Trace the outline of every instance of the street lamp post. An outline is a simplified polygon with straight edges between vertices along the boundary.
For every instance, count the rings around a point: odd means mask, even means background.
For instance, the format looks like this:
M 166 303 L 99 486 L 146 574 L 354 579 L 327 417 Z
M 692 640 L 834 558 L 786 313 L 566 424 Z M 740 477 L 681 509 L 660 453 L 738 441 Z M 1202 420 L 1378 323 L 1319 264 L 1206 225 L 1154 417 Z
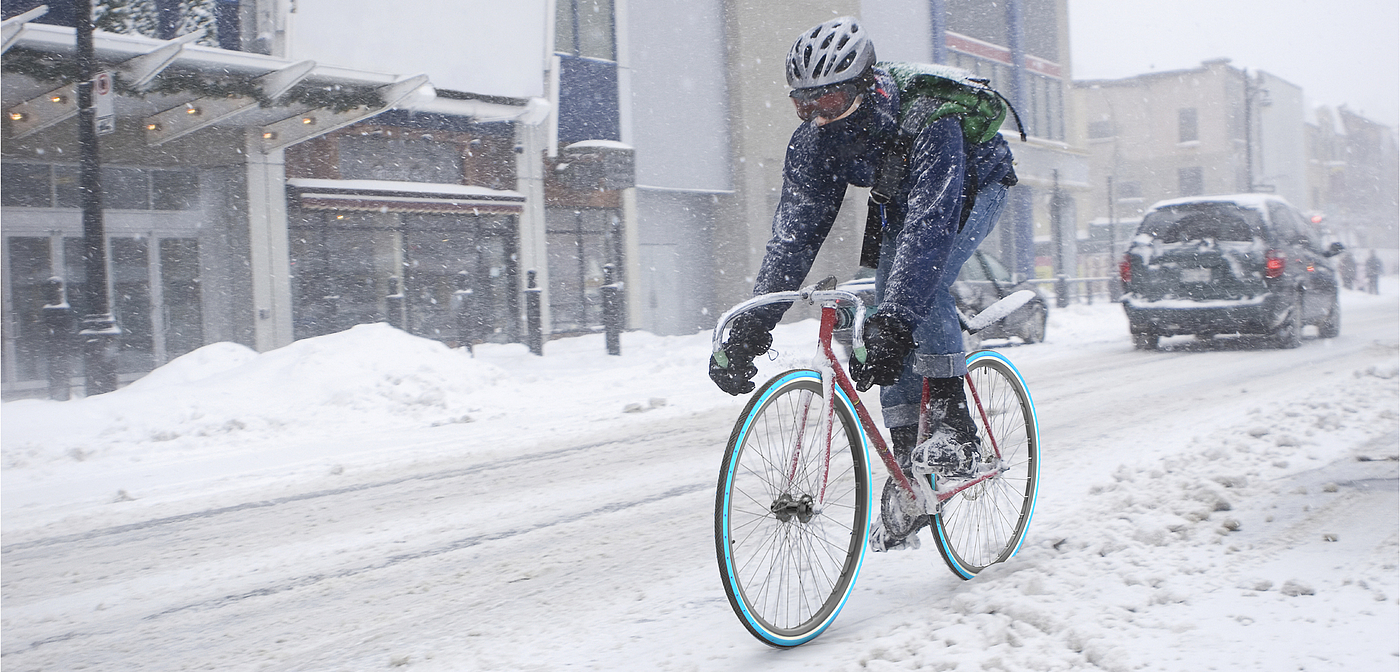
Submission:
M 77 86 L 78 109 L 78 138 L 80 158 L 80 187 L 84 241 L 85 297 L 86 312 L 81 319 L 78 335 L 83 348 L 85 367 L 85 392 L 87 396 L 113 391 L 117 388 L 116 353 L 120 331 L 112 314 L 107 261 L 98 139 L 93 94 L 93 81 L 97 74 L 93 40 L 92 0 L 76 0 L 75 5 L 76 48 L 79 79 Z
M 1248 192 L 1252 193 L 1256 191 L 1258 186 L 1255 181 L 1254 164 L 1254 128 L 1253 117 L 1256 106 L 1255 99 L 1259 98 L 1258 107 L 1267 107 L 1270 103 L 1268 97 L 1269 91 L 1252 81 L 1247 69 L 1244 73 L 1245 105 L 1246 179 Z

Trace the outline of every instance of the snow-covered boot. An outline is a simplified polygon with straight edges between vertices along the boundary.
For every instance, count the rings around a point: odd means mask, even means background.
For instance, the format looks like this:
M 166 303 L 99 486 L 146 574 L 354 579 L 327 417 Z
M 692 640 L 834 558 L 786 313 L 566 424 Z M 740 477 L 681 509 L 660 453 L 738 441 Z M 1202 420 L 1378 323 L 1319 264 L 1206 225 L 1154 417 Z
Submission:
M 919 549 L 920 543 L 916 533 L 928 524 L 928 516 L 920 510 L 909 494 L 890 477 L 886 482 L 881 499 L 881 522 L 872 530 L 869 541 L 870 549 L 875 552 L 911 549 Z M 911 455 L 917 440 L 917 426 L 891 428 L 892 452 L 896 462 L 908 478 L 916 478 L 911 471 Z
M 930 390 L 928 414 L 931 424 L 930 436 L 912 450 L 911 459 L 913 470 L 919 474 L 935 474 L 946 479 L 963 479 L 975 476 L 981 460 L 980 442 L 975 425 L 969 411 L 961 378 L 929 378 L 928 382 Z

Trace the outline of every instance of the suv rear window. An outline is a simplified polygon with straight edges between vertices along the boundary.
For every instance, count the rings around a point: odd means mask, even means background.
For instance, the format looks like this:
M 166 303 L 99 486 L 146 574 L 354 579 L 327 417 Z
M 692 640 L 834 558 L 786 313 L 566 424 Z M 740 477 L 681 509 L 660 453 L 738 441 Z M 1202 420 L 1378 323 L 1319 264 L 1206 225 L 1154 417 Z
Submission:
M 1164 243 L 1174 243 L 1210 239 L 1222 241 L 1247 242 L 1262 236 L 1262 219 L 1258 211 L 1240 207 L 1231 203 L 1192 203 L 1158 209 L 1148 214 L 1138 230 L 1138 234 L 1147 234 Z

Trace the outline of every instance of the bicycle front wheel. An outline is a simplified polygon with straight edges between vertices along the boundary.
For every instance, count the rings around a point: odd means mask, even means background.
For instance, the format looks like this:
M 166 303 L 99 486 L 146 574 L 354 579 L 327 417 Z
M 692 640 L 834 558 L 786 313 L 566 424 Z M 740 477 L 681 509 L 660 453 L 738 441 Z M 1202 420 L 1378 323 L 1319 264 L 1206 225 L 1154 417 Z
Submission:
M 863 560 L 869 528 L 868 463 L 863 438 L 850 400 L 837 390 L 828 446 L 820 374 L 811 370 L 793 370 L 775 377 L 753 396 L 732 431 L 719 478 L 715 515 L 717 559 L 724 589 L 737 616 L 753 636 L 775 647 L 794 647 L 815 638 L 831 624 L 848 598 Z
M 947 499 L 931 525 L 938 550 L 953 573 L 964 579 L 970 579 L 987 566 L 1007 560 L 1020 549 L 1035 507 L 1040 465 L 1038 423 L 1032 401 L 1021 375 L 1003 355 L 989 351 L 979 351 L 969 355 L 967 366 L 976 399 L 964 382 L 969 408 L 977 425 L 985 466 L 1001 466 L 1005 471 Z M 1000 452 L 1000 462 L 996 458 L 993 441 Z

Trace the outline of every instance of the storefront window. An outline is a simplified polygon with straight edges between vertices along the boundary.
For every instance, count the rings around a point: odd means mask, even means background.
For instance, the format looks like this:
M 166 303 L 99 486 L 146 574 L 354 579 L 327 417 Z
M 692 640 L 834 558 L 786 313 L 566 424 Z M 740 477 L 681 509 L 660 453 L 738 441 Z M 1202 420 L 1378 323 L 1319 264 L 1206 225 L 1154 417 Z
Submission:
M 0 168 L 4 172 L 0 185 L 0 204 L 7 207 L 50 207 L 52 203 L 51 194 L 50 166 L 43 164 L 4 163 Z
M 515 264 L 515 226 L 513 217 L 504 215 L 406 215 L 405 292 L 411 333 L 447 342 L 460 342 L 463 338 L 491 342 L 512 342 L 518 340 L 517 291 Z M 453 298 L 470 289 L 464 314 L 460 314 Z
M 42 237 L 10 237 L 5 240 L 8 254 L 6 284 L 10 292 L 14 319 L 5 321 L 6 331 L 13 327 L 14 333 L 5 335 L 15 344 L 16 374 L 21 381 L 41 378 L 47 369 L 43 365 L 45 352 L 43 314 L 43 306 L 48 303 L 46 282 L 52 274 L 50 268 L 50 239 Z
M 121 330 L 118 351 L 118 373 L 148 372 L 154 365 L 154 351 L 148 241 L 143 238 L 111 238 L 110 243 L 110 255 L 112 290 L 112 309 Z
M 551 209 L 547 214 L 548 229 L 547 236 L 550 288 L 550 305 L 554 333 L 595 330 L 602 327 L 602 287 L 605 282 L 604 264 L 612 263 L 619 267 L 621 238 L 619 214 L 613 209 L 584 208 L 580 209 Z
M 304 338 L 339 331 L 358 324 L 389 321 L 414 334 L 457 345 L 464 336 L 453 296 L 460 290 L 471 289 L 471 338 L 476 341 L 513 342 L 519 339 L 514 216 L 501 215 L 305 212 L 294 218 L 291 235 L 295 337 Z M 393 313 L 399 304 L 387 300 L 394 292 L 402 293 L 402 314 Z
M 105 166 L 100 170 L 104 209 L 155 210 L 188 210 L 198 207 L 199 175 L 192 171 L 166 170 L 149 170 L 140 168 Z M 5 163 L 3 167 L 3 183 L 0 187 L 0 203 L 7 207 L 45 207 L 82 208 L 79 168 L 72 165 Z
M 200 279 L 199 248 L 197 238 L 168 238 L 160 241 L 160 260 L 164 315 L 165 348 L 168 358 L 174 358 L 198 348 L 204 344 L 202 317 L 203 307 Z

